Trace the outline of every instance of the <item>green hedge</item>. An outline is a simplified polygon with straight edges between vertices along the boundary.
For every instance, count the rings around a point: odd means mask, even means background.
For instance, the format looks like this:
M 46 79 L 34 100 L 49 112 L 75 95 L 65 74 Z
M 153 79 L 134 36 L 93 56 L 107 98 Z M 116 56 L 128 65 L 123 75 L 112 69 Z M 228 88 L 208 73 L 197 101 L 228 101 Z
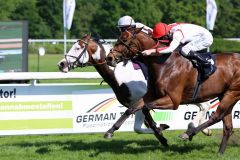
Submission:
M 28 50 L 29 54 L 34 54 L 38 53 L 38 48 L 40 47 L 44 47 L 46 52 L 46 54 L 63 54 L 64 50 L 64 45 L 61 43 L 54 44 L 50 43 L 30 43 L 28 46 Z M 68 44 L 68 49 L 71 49 L 69 48 L 73 45 L 72 44 Z
M 213 45 L 212 45 L 210 49 L 211 49 L 211 51 L 216 53 L 219 52 L 236 52 L 240 53 L 240 41 L 225 40 L 221 39 L 214 39 Z
M 238 41 L 234 41 L 219 39 L 214 39 L 214 42 L 210 49 L 212 53 L 213 52 L 236 52 L 240 53 L 240 42 Z M 34 54 L 38 53 L 38 48 L 40 47 L 44 47 L 46 51 L 46 54 L 63 54 L 64 47 L 62 43 L 53 44 L 51 43 L 32 43 L 30 44 L 29 45 L 29 52 L 30 54 L 34 53 Z M 67 46 L 67 50 L 69 50 L 71 48 L 72 44 L 73 43 L 69 43 Z

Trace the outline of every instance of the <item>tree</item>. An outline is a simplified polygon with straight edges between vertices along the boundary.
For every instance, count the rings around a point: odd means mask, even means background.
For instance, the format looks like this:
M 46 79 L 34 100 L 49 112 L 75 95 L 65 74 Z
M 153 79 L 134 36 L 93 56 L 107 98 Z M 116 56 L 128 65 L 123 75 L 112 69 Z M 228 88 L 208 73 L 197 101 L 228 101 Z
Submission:
M 58 38 L 63 37 L 63 1 L 61 0 L 37 0 L 37 2 L 36 6 L 38 10 L 39 15 L 42 19 L 44 23 L 48 26 L 49 26 L 50 34 L 49 34 L 51 38 Z
M 116 27 L 118 19 L 122 16 L 127 15 L 132 16 L 136 22 L 140 22 L 150 26 L 151 27 L 162 17 L 162 13 L 156 5 L 154 0 L 143 1 L 135 0 L 130 1 L 126 0 L 102 0 L 100 5 L 101 10 L 94 16 L 94 22 L 93 28 L 99 33 L 103 34 L 105 38 L 117 38 L 113 36 L 115 35 L 114 34 L 118 33 Z
M 239 31 L 240 25 L 238 22 L 240 22 L 240 2 L 237 0 L 225 1 L 227 0 L 218 0 L 218 12 L 216 20 L 216 26 L 214 29 L 214 33 L 216 36 L 217 37 L 240 37 L 240 35 Z
M 38 11 L 36 7 L 36 0 L 22 0 L 16 7 L 14 11 L 14 12 L 11 13 L 11 19 L 14 20 L 28 20 L 29 22 L 29 37 L 38 38 L 49 38 L 51 34 L 50 33 L 49 26 L 46 25 L 43 21 L 41 17 L 39 16 Z
M 20 2 L 21 4 L 22 0 L 10 0 L 6 1 L 0 1 L 0 16 L 2 21 L 11 20 L 11 15 L 12 13 L 16 8 L 19 4 Z
M 181 22 L 189 22 L 201 25 L 205 27 L 206 25 L 205 19 L 206 15 L 206 1 L 186 0 L 148 0 L 144 1 L 134 0 L 76 0 L 76 9 L 74 14 L 74 18 L 71 30 L 67 33 L 69 38 L 79 38 L 85 34 L 95 32 L 101 35 L 105 38 L 115 38 L 118 31 L 116 27 L 118 19 L 122 16 L 127 15 L 132 16 L 136 22 L 140 22 L 149 26 L 149 27 L 153 27 L 155 23 L 161 21 L 166 23 Z M 29 20 L 29 38 L 63 38 L 63 0 L 8 0 L 6 1 L 0 1 L 0 14 L 1 20 Z M 218 11 L 215 26 L 213 33 L 214 37 L 240 37 L 240 32 L 238 31 L 240 27 L 240 4 L 240 0 L 216 0 Z
M 75 9 L 73 21 L 71 30 L 69 31 L 71 34 L 70 38 L 79 38 L 86 34 L 88 34 L 94 31 L 93 26 L 96 22 L 94 21 L 94 17 L 99 11 L 100 10 L 99 5 L 99 1 L 89 0 L 88 1 L 84 0 L 80 0 L 76 2 L 76 9 Z M 100 27 L 102 26 L 97 26 Z

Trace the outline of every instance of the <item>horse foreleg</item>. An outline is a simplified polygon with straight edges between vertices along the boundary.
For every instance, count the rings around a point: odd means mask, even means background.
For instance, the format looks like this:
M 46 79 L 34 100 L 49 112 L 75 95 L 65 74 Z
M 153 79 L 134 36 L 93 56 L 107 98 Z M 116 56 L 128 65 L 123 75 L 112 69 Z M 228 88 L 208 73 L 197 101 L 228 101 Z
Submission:
M 130 115 L 134 113 L 138 110 L 140 109 L 137 108 L 128 108 L 124 113 L 111 128 L 105 133 L 104 138 L 112 138 L 113 136 L 113 132 L 119 129 L 120 127 Z
M 143 99 L 141 99 L 139 100 L 125 111 L 124 113 L 111 128 L 105 133 L 104 138 L 112 138 L 113 136 L 113 132 L 119 129 L 120 127 L 130 115 L 143 108 L 144 104 Z
M 150 115 L 149 109 L 148 109 L 144 107 L 142 111 L 143 112 L 145 116 L 145 120 L 146 120 L 149 126 L 154 132 L 155 137 L 157 138 L 162 145 L 167 146 L 168 146 L 167 141 L 167 139 L 165 139 L 162 133 L 162 131 L 168 128 L 169 128 L 169 126 L 165 124 L 160 125 L 159 129 L 156 125 L 156 122 L 153 120 L 151 114 Z
M 233 131 L 232 118 L 232 114 L 229 114 L 225 116 L 223 120 L 223 136 L 221 144 L 219 149 L 219 153 L 223 154 L 226 148 L 229 137 L 232 135 Z

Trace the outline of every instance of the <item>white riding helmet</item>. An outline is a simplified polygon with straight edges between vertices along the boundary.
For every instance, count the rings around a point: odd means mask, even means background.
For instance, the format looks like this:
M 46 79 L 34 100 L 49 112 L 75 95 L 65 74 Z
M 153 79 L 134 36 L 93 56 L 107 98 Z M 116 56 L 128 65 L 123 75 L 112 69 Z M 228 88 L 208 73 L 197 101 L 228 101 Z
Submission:
M 122 17 L 118 20 L 118 24 L 117 27 L 123 27 L 132 26 L 136 26 L 135 22 L 132 17 L 128 16 L 124 16 Z

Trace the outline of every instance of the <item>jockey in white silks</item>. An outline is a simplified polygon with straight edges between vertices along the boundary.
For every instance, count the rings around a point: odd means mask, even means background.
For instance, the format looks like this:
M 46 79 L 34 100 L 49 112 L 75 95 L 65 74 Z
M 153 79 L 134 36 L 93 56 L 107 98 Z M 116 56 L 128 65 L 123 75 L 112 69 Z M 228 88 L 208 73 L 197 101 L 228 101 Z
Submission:
M 118 24 L 117 27 L 119 28 L 120 32 L 123 32 L 129 29 L 134 28 L 142 28 L 142 30 L 141 31 L 147 34 L 152 35 L 153 29 L 141 23 L 137 22 L 135 22 L 133 18 L 129 16 L 123 16 L 118 20 Z M 145 117 L 142 112 L 143 111 L 138 111 L 135 113 L 135 117 L 134 130 L 138 133 L 153 133 L 152 129 L 148 128 L 147 128 L 143 125 L 144 123 Z M 210 109 L 210 105 L 209 102 L 203 102 L 205 103 L 196 104 L 200 109 L 200 110 L 197 115 L 192 122 L 195 126 L 197 126 L 201 124 L 205 121 L 205 116 L 206 112 Z M 207 128 L 202 131 L 205 135 L 211 135 L 211 130 L 210 130 Z M 156 51 L 156 50 L 157 49 L 153 50 Z
M 153 48 L 148 50 L 142 51 L 143 55 L 151 55 L 152 53 L 159 54 L 164 54 L 171 53 L 175 50 L 180 46 L 181 46 L 180 51 L 181 55 L 189 59 L 196 60 L 204 69 L 204 79 L 206 79 L 215 72 L 216 68 L 214 65 L 214 61 L 211 59 L 207 59 L 200 53 L 197 52 L 209 48 L 213 42 L 213 37 L 211 33 L 206 29 L 200 26 L 194 24 L 184 23 L 175 23 L 168 25 L 164 23 L 157 23 L 154 27 L 152 37 L 157 40 L 161 41 L 162 40 L 168 40 L 170 43 L 170 45 L 166 47 L 157 48 Z
M 153 29 L 141 23 L 137 22 L 134 21 L 132 17 L 128 16 L 124 16 L 122 17 L 118 20 L 118 24 L 117 27 L 119 28 L 120 32 L 122 32 L 131 28 L 142 28 L 142 30 L 141 31 L 147 34 L 152 34 Z

